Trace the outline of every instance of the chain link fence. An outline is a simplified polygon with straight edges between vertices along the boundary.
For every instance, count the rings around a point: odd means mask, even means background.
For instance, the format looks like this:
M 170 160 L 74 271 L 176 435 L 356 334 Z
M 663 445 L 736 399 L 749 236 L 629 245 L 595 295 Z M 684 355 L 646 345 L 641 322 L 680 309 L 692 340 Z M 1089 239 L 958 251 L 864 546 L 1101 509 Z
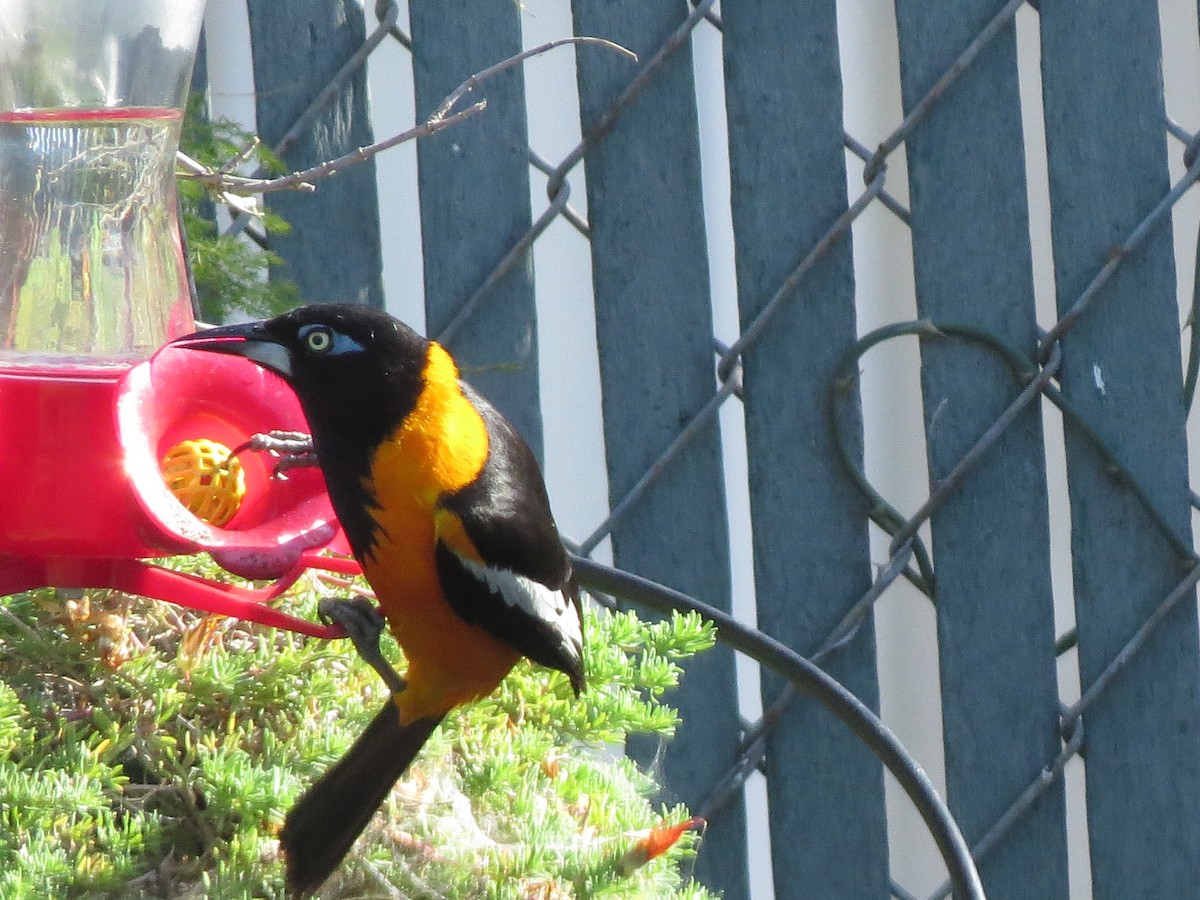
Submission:
M 609 491 L 607 516 L 575 541 L 583 580 L 594 588 L 669 608 L 680 596 L 587 561 L 595 555 L 729 612 L 736 609 L 880 708 L 873 619 L 876 604 L 906 583 L 935 605 L 946 791 L 991 896 L 1188 896 L 1200 889 L 1200 835 L 1192 807 L 1200 755 L 1195 588 L 1200 571 L 1191 536 L 1184 428 L 1200 365 L 1190 314 L 1181 364 L 1171 218 L 1200 174 L 1200 137 L 1165 115 L 1158 10 L 1149 4 L 969 2 L 937 11 L 900 0 L 895 5 L 904 118 L 872 148 L 845 131 L 835 4 L 600 3 L 575 3 L 575 32 L 607 38 L 638 52 L 636 64 L 585 46 L 575 49 L 582 138 L 550 159 L 529 144 L 522 76 L 479 88 L 490 110 L 419 149 L 427 324 L 542 447 L 533 259 L 543 238 L 565 227 L 589 243 Z M 840 722 L 826 725 L 798 685 L 769 675 L 777 660 L 750 640 L 737 643 L 764 663 L 761 712 L 742 720 L 731 655 L 689 674 L 679 700 L 687 726 L 660 760 L 667 785 L 711 823 L 696 874 L 731 897 L 761 895 L 767 879 L 749 875 L 743 784 L 765 772 L 775 897 L 949 896 L 953 886 L 912 887 L 879 763 Z M 455 83 L 520 48 L 522 17 L 538 14 L 514 4 L 410 4 L 411 35 L 396 3 L 377 2 L 333 76 L 275 145 L 282 156 L 305 131 L 325 129 L 362 98 L 364 67 L 380 48 L 412 54 L 419 121 Z M 860 375 L 872 350 L 914 336 L 919 342 L 929 489 L 914 513 L 903 512 L 876 488 L 863 461 L 893 452 L 864 438 Z M 714 338 L 694 92 L 713 78 L 724 80 L 733 240 L 737 268 L 738 332 L 729 341 Z M 857 333 L 851 232 L 880 211 L 910 230 L 918 317 Z M 1026 176 L 1016 23 L 1039 41 L 1055 292 L 1054 313 L 1036 305 Z M 1071 530 L 1051 552 L 1048 475 L 1063 464 L 1043 435 L 1042 413 L 1062 421 Z M 746 428 L 747 498 L 727 497 L 721 423 Z M 744 551 L 752 534 L 754 605 L 730 594 L 730 540 Z M 1065 774 L 1086 757 L 1086 825 L 1065 813 Z M 1051 571 L 1074 570 L 1075 625 L 1055 620 Z M 723 53 L 723 74 L 700 73 L 699 41 Z M 288 212 L 299 230 L 323 231 L 298 199 Z M 870 566 L 867 520 L 885 537 L 886 553 Z M 545 178 L 545 200 L 529 205 L 531 171 Z M 571 191 L 580 180 L 587 186 L 586 212 Z M 846 194 L 848 160 L 862 182 Z M 474 254 L 466 268 L 434 260 Z

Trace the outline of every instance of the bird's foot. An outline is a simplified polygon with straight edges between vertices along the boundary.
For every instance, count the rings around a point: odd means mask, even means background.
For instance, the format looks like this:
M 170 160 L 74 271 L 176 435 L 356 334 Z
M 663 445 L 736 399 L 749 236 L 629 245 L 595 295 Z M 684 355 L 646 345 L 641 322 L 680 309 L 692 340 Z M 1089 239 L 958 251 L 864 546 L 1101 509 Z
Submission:
M 350 599 L 324 599 L 318 603 L 318 615 L 325 621 L 341 625 L 352 642 L 359 656 L 378 673 L 392 693 L 402 693 L 407 684 L 384 657 L 379 646 L 379 640 L 385 625 L 385 619 L 377 606 L 365 598 L 357 597 Z
M 311 436 L 302 432 L 280 431 L 254 434 L 246 441 L 233 450 L 231 457 L 246 451 L 266 452 L 276 459 L 272 477 L 285 479 L 287 470 L 294 468 L 316 466 L 318 463 Z

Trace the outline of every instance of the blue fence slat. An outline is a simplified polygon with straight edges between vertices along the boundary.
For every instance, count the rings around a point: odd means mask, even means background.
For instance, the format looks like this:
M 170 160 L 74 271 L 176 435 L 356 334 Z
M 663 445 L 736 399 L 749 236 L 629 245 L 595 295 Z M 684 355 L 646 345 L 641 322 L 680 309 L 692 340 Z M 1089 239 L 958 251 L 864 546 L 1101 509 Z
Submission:
M 337 177 L 323 180 L 315 193 L 281 192 L 268 195 L 267 206 L 293 226 L 290 233 L 271 235 L 270 246 L 285 262 L 271 274 L 298 283 L 305 301 L 366 303 L 383 306 L 379 220 L 373 161 L 342 171 Z M 272 0 L 247 0 L 255 74 L 257 129 L 266 144 L 274 147 L 365 39 L 365 25 L 362 5 L 351 0 L 294 0 L 285 4 Z M 373 142 L 368 110 L 365 73 L 359 71 L 281 157 L 290 170 L 304 169 Z
M 420 141 L 417 148 L 427 333 L 435 338 L 446 328 L 531 224 L 527 131 L 523 74 L 519 66 L 488 81 L 464 102 L 487 98 L 487 111 L 438 135 Z M 543 454 L 537 366 L 538 352 L 532 255 L 528 255 L 491 288 L 474 311 L 447 341 L 470 381 L 512 420 L 539 457 Z M 468 76 L 521 51 L 520 5 L 507 0 L 441 0 L 435 3 L 410 3 L 417 119 L 425 120 Z
M 969 843 L 977 842 L 1059 752 L 1058 707 L 1046 481 L 1040 406 L 1033 402 L 931 520 L 948 799 Z M 917 301 L 922 318 L 972 324 L 1035 356 L 1037 340 L 1014 31 L 1011 24 L 984 49 L 907 141 Z M 1024 387 L 994 352 L 961 341 L 921 339 L 922 377 L 930 480 L 937 485 Z M 1062 781 L 1052 786 L 979 865 L 989 898 L 1065 898 L 1069 890 Z M 969 0 L 935 11 L 919 0 L 896 0 L 905 112 L 916 105 L 997 12 L 996 0 Z
M 856 337 L 852 247 L 848 233 L 819 261 L 744 357 L 744 394 L 758 627 L 806 654 L 819 647 L 871 583 L 865 501 L 840 466 L 827 419 L 828 391 L 841 356 Z M 797 4 L 790 0 L 724 0 L 722 11 L 731 172 L 731 193 L 740 311 L 743 328 L 752 322 L 794 268 L 847 207 L 841 88 L 834 2 Z M 888 853 L 881 764 L 844 725 L 817 704 L 798 698 L 770 734 L 767 749 L 767 779 L 775 895 L 779 900 L 888 896 Z M 878 709 L 874 630 L 871 620 L 824 662 L 829 671 L 873 708 Z M 763 683 L 764 707 L 778 696 L 781 680 L 768 676 Z
M 713 340 L 691 51 L 685 44 L 659 68 L 645 90 L 585 160 L 608 475 L 612 502 L 618 503 L 714 393 Z M 618 525 L 612 537 L 616 564 L 729 609 L 730 576 L 720 441 L 715 424 L 700 433 Z M 670 696 L 684 722 L 665 750 L 662 773 L 670 798 L 696 807 L 734 761 L 739 734 L 733 654 L 725 647 L 690 661 L 684 686 Z M 580 0 L 573 4 L 575 34 L 611 38 L 647 60 L 682 22 L 688 7 L 673 0 L 620 0 L 606 4 Z M 710 823 L 697 860 L 696 876 L 731 900 L 748 897 L 744 803 L 740 795 Z M 629 60 L 593 47 L 580 47 L 576 55 L 583 131 L 587 134 L 637 71 Z
M 203 99 L 196 111 L 199 115 L 202 121 L 208 121 L 210 103 L 207 95 L 209 88 L 207 38 L 206 30 L 202 27 L 199 35 L 196 54 L 189 86 L 189 95 L 202 95 Z
M 1060 313 L 1066 311 L 1106 262 L 1113 246 L 1120 244 L 1168 190 L 1158 4 L 1089 2 L 1041 4 L 1042 67 L 1057 295 Z M 1087 805 L 1094 897 L 1200 897 L 1200 823 L 1195 801 L 1200 775 L 1200 680 L 1196 605 L 1189 600 L 1177 605 L 1084 717 Z M 1170 222 L 1164 220 L 1120 268 L 1076 326 L 1063 339 L 1063 389 L 1070 403 L 1103 439 L 1144 490 L 1174 534 L 1190 547 L 1189 494 L 1172 240 Z M 1091 445 L 1069 426 L 1066 431 L 1080 677 L 1088 686 L 1181 578 L 1179 560 L 1128 488 L 1108 471 Z

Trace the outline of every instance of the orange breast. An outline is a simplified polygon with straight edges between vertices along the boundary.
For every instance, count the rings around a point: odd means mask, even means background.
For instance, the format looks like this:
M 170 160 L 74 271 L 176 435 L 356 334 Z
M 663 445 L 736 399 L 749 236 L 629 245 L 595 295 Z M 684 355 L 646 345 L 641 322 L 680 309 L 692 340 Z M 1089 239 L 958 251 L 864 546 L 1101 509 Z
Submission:
M 440 346 L 432 344 L 426 364 L 424 388 L 415 407 L 395 433 L 377 448 L 368 485 L 380 508 L 371 511 L 380 529 L 372 555 L 363 561 L 365 575 L 374 590 L 390 626 L 408 661 L 408 688 L 397 701 L 405 721 L 443 713 L 456 706 L 491 693 L 519 658 L 518 653 L 477 626 L 469 625 L 456 614 L 445 599 L 435 566 L 435 548 L 438 537 L 438 499 L 469 484 L 482 469 L 489 449 L 485 424 L 459 389 L 455 364 Z M 454 542 L 466 540 L 459 530 Z

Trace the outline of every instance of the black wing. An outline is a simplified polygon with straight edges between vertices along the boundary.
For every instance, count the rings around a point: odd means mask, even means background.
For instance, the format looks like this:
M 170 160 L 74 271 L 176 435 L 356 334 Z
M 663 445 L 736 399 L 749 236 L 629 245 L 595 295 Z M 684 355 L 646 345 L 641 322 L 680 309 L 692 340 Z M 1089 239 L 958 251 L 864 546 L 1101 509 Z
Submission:
M 500 413 L 467 385 L 462 389 L 484 420 L 489 438 L 489 456 L 483 469 L 472 483 L 441 500 L 441 507 L 458 518 L 485 565 L 466 558 L 440 540 L 437 547 L 437 568 L 447 599 L 458 615 L 503 640 L 535 662 L 567 673 L 577 692 L 583 688 L 581 615 L 579 594 L 568 559 L 555 526 L 540 469 L 528 445 Z

